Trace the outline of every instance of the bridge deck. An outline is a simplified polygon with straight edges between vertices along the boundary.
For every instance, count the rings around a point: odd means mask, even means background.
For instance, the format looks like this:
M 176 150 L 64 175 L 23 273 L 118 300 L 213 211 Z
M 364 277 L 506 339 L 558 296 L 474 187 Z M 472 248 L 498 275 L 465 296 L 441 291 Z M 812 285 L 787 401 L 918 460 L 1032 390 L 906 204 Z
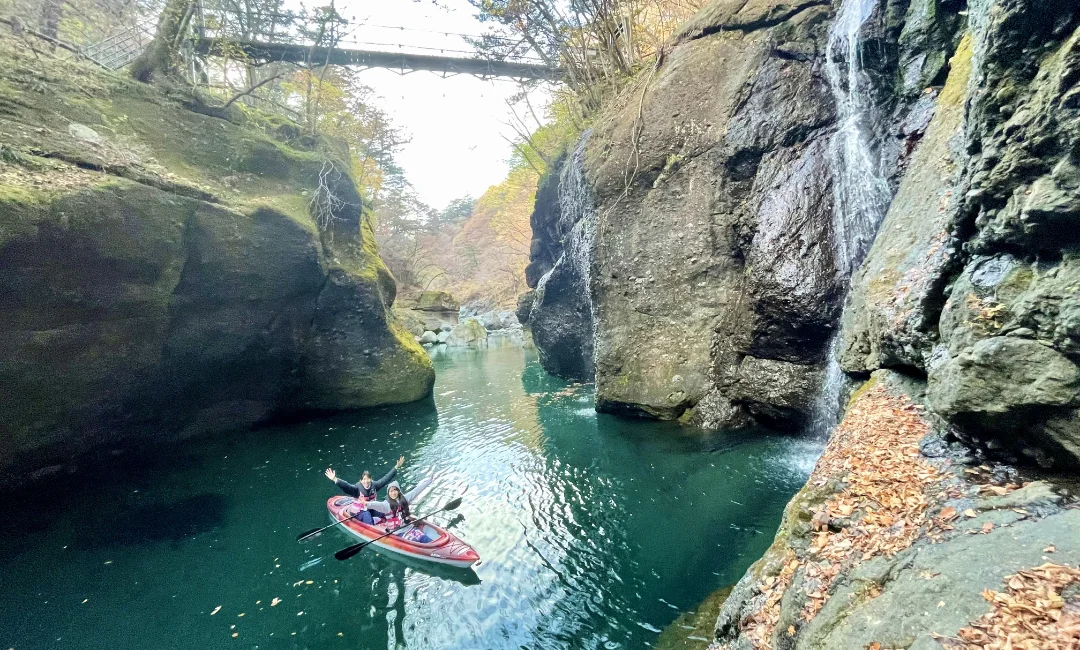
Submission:
M 195 50 L 202 54 L 220 55 L 223 51 L 239 49 L 254 60 L 304 62 L 310 60 L 319 64 L 325 62 L 333 65 L 386 68 L 406 71 L 430 71 L 451 74 L 468 74 L 481 77 L 502 77 L 556 81 L 562 77 L 564 71 L 559 68 L 551 68 L 541 64 L 403 53 L 305 46 L 301 44 L 247 42 L 228 39 L 206 38 L 195 42 Z

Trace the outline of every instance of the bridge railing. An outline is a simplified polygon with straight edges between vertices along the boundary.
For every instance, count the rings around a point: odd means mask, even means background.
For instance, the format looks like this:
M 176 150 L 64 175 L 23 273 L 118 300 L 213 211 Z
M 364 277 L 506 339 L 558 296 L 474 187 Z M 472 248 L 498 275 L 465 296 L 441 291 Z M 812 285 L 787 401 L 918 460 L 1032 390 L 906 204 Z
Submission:
M 319 33 L 320 19 L 294 12 L 253 12 L 249 14 L 224 10 L 200 10 L 196 28 L 197 38 L 222 44 L 230 42 L 300 47 L 327 48 L 390 55 L 436 56 L 451 59 L 487 60 L 467 40 L 478 36 L 401 27 L 374 26 L 382 29 L 406 32 L 429 32 L 455 40 L 453 45 L 427 45 L 393 42 L 373 36 L 364 36 L 372 31 L 363 23 L 354 23 L 342 20 L 333 22 L 332 29 L 324 30 L 327 34 L 317 42 L 314 36 Z M 546 65 L 540 58 L 533 56 L 505 56 L 497 61 L 518 65 L 542 67 Z M 380 61 L 386 57 L 375 56 Z M 550 77 L 558 76 L 556 70 Z

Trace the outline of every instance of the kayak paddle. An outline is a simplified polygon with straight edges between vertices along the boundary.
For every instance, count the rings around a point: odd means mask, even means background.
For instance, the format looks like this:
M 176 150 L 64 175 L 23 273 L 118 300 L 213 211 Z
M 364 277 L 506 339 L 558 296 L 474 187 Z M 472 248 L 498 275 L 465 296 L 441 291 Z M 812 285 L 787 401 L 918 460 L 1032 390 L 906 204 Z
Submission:
M 404 524 L 372 540 L 359 543 L 343 549 L 335 553 L 336 560 L 345 560 L 355 555 L 365 547 L 390 535 L 400 530 L 441 512 L 453 510 L 460 506 L 462 501 L 461 497 L 457 497 L 446 504 L 440 509 L 425 516 Z
M 350 520 L 360 515 L 365 510 L 362 510 L 347 518 L 336 521 L 330 525 L 315 529 L 302 533 L 297 537 L 297 541 L 304 541 L 319 534 L 320 533 L 332 527 Z

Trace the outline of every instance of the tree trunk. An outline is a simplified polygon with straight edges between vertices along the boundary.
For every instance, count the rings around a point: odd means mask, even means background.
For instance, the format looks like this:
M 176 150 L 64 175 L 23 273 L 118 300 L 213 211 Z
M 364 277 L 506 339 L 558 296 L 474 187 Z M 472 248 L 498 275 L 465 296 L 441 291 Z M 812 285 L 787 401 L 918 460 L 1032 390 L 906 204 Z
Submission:
M 183 31 L 186 27 L 194 4 L 194 0 L 168 0 L 159 18 L 156 34 L 148 47 L 132 64 L 131 73 L 133 77 L 145 83 L 179 77 L 179 49 Z
M 42 33 L 47 36 L 53 39 L 57 39 L 59 35 L 59 26 L 62 18 L 63 8 L 63 0 L 43 0 L 42 11 Z M 50 44 L 51 49 L 55 50 L 55 45 Z

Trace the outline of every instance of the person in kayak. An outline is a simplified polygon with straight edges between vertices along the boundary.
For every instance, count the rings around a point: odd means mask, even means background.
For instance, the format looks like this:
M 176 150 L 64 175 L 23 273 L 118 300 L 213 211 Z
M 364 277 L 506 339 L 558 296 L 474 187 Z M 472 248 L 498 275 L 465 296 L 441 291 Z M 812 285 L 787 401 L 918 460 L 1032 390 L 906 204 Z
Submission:
M 365 470 L 360 480 L 356 485 L 338 478 L 335 471 L 331 468 L 326 468 L 325 475 L 341 489 L 344 493 L 357 499 L 362 507 L 377 498 L 377 491 L 385 486 L 395 478 L 397 471 L 404 463 L 405 457 L 401 456 L 395 465 L 387 474 L 377 481 L 372 480 L 370 471 Z M 373 513 L 367 508 L 356 518 L 367 525 L 373 525 Z
M 383 501 L 372 501 L 367 504 L 368 512 L 377 512 L 382 518 L 382 523 L 386 528 L 387 532 L 403 526 L 412 520 L 410 504 L 415 502 L 430 485 L 434 479 L 432 475 L 422 480 L 408 492 L 403 494 L 399 485 L 395 480 L 387 486 L 387 499 Z M 423 543 L 430 542 L 430 538 L 418 529 L 413 528 L 398 535 L 410 540 Z

